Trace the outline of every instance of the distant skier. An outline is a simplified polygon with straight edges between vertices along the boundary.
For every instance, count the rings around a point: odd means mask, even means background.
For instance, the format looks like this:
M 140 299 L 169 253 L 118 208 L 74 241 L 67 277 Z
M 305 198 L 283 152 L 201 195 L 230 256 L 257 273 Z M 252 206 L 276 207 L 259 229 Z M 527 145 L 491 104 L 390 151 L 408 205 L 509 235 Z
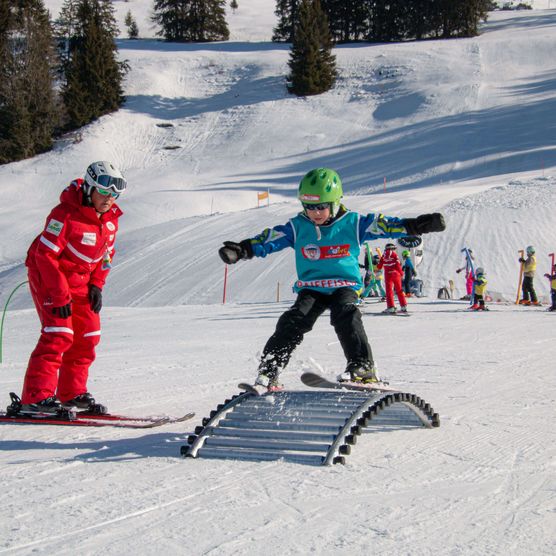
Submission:
M 377 267 L 381 258 L 377 255 L 373 255 L 372 260 L 373 274 L 374 278 L 372 278 L 369 286 L 375 297 L 380 297 L 383 302 L 386 294 L 382 284 L 383 276 L 383 270 Z
M 551 307 L 548 308 L 548 311 L 556 311 L 556 264 L 554 264 L 552 270 L 552 274 L 547 274 L 543 275 L 551 281 L 550 286 L 551 284 Z
M 33 242 L 28 251 L 26 262 L 31 293 L 41 322 L 41 336 L 30 358 L 24 381 L 21 412 L 60 413 L 65 406 L 104 411 L 87 391 L 88 370 L 95 358 L 95 347 L 99 342 L 101 333 L 99 312 L 102 306 L 102 289 L 110 269 L 118 226 L 118 219 L 123 213 L 114 202 L 126 188 L 126 181 L 120 172 L 110 162 L 100 161 L 88 166 L 84 179 L 75 179 L 61 194 L 60 203 L 50 212 L 42 232 Z
M 473 291 L 473 282 L 474 278 L 472 270 L 471 264 L 468 258 L 466 256 L 466 264 L 462 267 L 458 268 L 456 271 L 458 274 L 463 271 L 465 271 L 466 287 L 466 295 L 460 299 L 464 299 L 471 300 L 471 296 Z M 472 249 L 468 249 L 469 256 L 472 262 L 474 259 L 473 253 Z
M 473 287 L 473 304 L 471 307 L 472 310 L 486 310 L 485 301 L 485 293 L 487 282 L 486 277 L 486 273 L 482 267 L 477 267 L 475 270 L 475 275 Z
M 339 176 L 333 169 L 319 168 L 307 173 L 300 182 L 298 196 L 304 210 L 285 224 L 266 229 L 256 237 L 239 242 L 225 241 L 218 254 L 226 264 L 233 264 L 242 259 L 265 256 L 291 246 L 295 251 L 297 274 L 294 290 L 298 295 L 294 305 L 279 318 L 275 332 L 265 344 L 254 388 L 259 392 L 280 388 L 278 377 L 281 370 L 285 368 L 295 348 L 302 342 L 304 335 L 312 329 L 317 319 L 326 309 L 330 310 L 331 323 L 335 330 L 347 361 L 346 371 L 339 376 L 339 380 L 354 380 L 364 382 L 374 382 L 378 379 L 371 350 L 356 303 L 362 284 L 359 266 L 360 246 L 368 240 L 441 231 L 445 229 L 444 217 L 438 213 L 403 219 L 372 213 L 365 216 L 348 210 L 340 202 L 343 195 L 342 184 Z
M 522 285 L 522 298 L 519 302 L 519 304 L 528 306 L 531 305 L 539 306 L 542 304 L 538 301 L 533 282 L 536 270 L 536 258 L 534 246 L 528 246 L 526 249 L 527 259 L 520 257 L 519 262 L 524 265 L 523 268 L 524 275 Z
M 383 313 L 396 314 L 396 309 L 393 290 L 395 290 L 400 306 L 400 312 L 407 312 L 407 303 L 402 286 L 402 279 L 403 271 L 397 254 L 395 250 L 396 246 L 392 243 L 388 243 L 378 265 L 379 269 L 384 269 L 384 279 L 385 283 L 387 307 Z
M 411 297 L 411 282 L 417 275 L 415 268 L 411 259 L 410 252 L 409 250 L 402 250 L 402 257 L 403 283 L 403 287 L 404 293 L 407 297 Z

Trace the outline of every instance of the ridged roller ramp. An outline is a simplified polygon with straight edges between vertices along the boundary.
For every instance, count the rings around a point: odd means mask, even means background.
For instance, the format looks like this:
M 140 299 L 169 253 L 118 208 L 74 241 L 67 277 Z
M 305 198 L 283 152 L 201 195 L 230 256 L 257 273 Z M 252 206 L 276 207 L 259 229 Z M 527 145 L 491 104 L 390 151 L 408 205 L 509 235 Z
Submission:
M 188 445 L 181 446 L 181 454 L 188 457 L 266 461 L 277 460 L 312 465 L 329 465 L 344 462 L 358 438 L 364 431 L 394 430 L 422 427 L 439 427 L 439 417 L 428 404 L 415 395 L 401 392 L 385 393 L 336 390 L 311 390 L 307 391 L 281 391 L 258 396 L 248 393 L 237 395 L 221 404 L 209 415 L 188 439 Z

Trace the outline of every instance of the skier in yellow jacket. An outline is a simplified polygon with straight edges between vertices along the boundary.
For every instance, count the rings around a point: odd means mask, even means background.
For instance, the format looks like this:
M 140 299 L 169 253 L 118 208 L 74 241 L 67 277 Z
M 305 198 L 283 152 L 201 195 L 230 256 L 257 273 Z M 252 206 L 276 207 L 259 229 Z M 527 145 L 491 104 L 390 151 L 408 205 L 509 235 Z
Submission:
M 524 276 L 522 286 L 522 298 L 518 303 L 522 305 L 534 305 L 538 306 L 541 305 L 537 298 L 533 283 L 536 269 L 536 261 L 535 250 L 533 246 L 528 246 L 526 249 L 527 258 L 525 259 L 521 257 L 518 261 L 523 264 Z
M 485 305 L 485 293 L 487 282 L 486 277 L 486 273 L 482 267 L 475 268 L 473 287 L 474 302 L 470 309 L 475 310 L 488 310 Z

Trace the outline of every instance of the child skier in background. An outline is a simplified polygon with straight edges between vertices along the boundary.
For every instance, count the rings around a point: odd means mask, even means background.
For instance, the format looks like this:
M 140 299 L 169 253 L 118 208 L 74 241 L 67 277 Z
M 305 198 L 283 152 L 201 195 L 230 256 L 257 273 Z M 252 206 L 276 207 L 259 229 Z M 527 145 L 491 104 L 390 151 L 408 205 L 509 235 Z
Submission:
M 376 297 L 380 297 L 383 302 L 386 294 L 382 284 L 383 276 L 383 270 L 377 267 L 381 258 L 377 255 L 373 255 L 372 262 L 374 277 L 371 281 L 370 286 Z
M 523 270 L 524 274 L 522 286 L 522 298 L 518 303 L 522 305 L 532 305 L 539 306 L 542 304 L 538 301 L 533 282 L 536 270 L 536 258 L 534 246 L 528 246 L 526 249 L 527 259 L 521 258 L 518 261 L 523 264 Z
M 470 301 L 473 290 L 473 279 L 474 279 L 472 270 L 470 262 L 466 256 L 466 262 L 465 266 L 458 268 L 456 271 L 458 274 L 463 271 L 465 271 L 466 285 L 466 295 L 460 299 L 466 299 Z M 474 259 L 472 249 L 468 249 L 469 256 L 473 262 Z
M 402 253 L 402 258 L 403 262 L 402 267 L 404 277 L 403 280 L 403 288 L 404 292 L 407 297 L 411 297 L 411 287 L 410 289 L 411 282 L 417 275 L 415 268 L 411 259 L 409 250 L 403 250 Z
M 475 276 L 473 286 L 473 296 L 474 294 L 473 304 L 471 307 L 472 310 L 488 310 L 485 305 L 485 293 L 487 282 L 486 277 L 486 273 L 482 267 L 475 268 Z
M 396 246 L 392 243 L 389 243 L 385 246 L 385 250 L 379 262 L 378 267 L 380 269 L 384 268 L 384 275 L 386 294 L 387 307 L 384 312 L 388 314 L 395 314 L 396 312 L 393 289 L 395 290 L 400 306 L 400 311 L 404 313 L 407 312 L 407 302 L 403 290 L 401 282 L 403 271 L 399 259 L 395 250 Z
M 342 184 L 339 176 L 333 169 L 319 168 L 308 172 L 299 183 L 298 196 L 304 210 L 285 224 L 265 229 L 261 234 L 241 242 L 225 241 L 218 254 L 227 265 L 255 257 L 263 257 L 289 247 L 294 248 L 298 278 L 294 285 L 297 298 L 292 307 L 279 318 L 275 331 L 264 347 L 254 388 L 258 393 L 281 388 L 278 379 L 280 371 L 286 367 L 295 348 L 302 342 L 304 335 L 312 329 L 317 319 L 326 309 L 330 309 L 330 320 L 338 337 L 347 361 L 346 371 L 337 378 L 342 381 L 376 382 L 378 379 L 371 350 L 356 303 L 362 284 L 359 266 L 360 246 L 367 241 L 380 238 L 412 235 L 445 230 L 443 215 L 436 213 L 403 219 L 375 213 L 363 215 L 350 211 L 339 202 L 343 195 Z
M 551 307 L 548 308 L 548 311 L 556 311 L 556 264 L 554 264 L 552 270 L 552 274 L 547 274 L 543 275 L 551 281 Z

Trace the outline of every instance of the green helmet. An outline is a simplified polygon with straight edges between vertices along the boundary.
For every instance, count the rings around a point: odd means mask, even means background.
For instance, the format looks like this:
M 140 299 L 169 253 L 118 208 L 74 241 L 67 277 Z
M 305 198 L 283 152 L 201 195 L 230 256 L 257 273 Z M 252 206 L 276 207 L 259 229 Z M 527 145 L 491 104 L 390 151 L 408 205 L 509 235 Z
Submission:
M 329 203 L 331 207 L 331 212 L 332 216 L 336 216 L 340 206 L 340 200 L 343 196 L 342 182 L 337 172 L 331 169 L 325 168 L 318 168 L 312 170 L 305 175 L 299 184 L 298 195 L 298 199 L 304 204 L 315 204 Z
M 408 250 L 403 250 L 402 253 L 402 257 L 409 257 L 410 255 L 410 251 Z

